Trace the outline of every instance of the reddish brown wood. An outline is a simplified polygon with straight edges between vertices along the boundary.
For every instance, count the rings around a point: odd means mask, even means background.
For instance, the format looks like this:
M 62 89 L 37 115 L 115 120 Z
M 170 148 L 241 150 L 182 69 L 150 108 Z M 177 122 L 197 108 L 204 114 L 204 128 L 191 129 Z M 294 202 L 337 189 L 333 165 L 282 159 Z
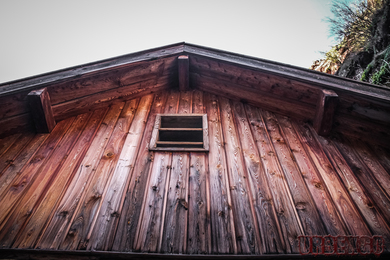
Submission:
M 40 168 L 45 166 L 46 162 L 50 157 L 52 153 L 58 145 L 61 139 L 68 129 L 73 122 L 75 118 L 70 118 L 70 119 L 59 122 L 53 131 L 41 146 L 34 156 L 30 158 L 30 159 L 22 169 L 19 175 L 11 182 L 6 186 L 2 186 L 1 190 L 0 199 L 2 205 L 2 209 L 0 213 L 0 228 L 2 227 L 5 220 L 9 217 L 9 213 L 13 208 L 18 201 L 25 193 L 30 188 L 31 184 L 35 182 L 35 180 L 39 174 Z M 47 166 L 48 167 L 52 166 L 49 163 Z
M 15 248 L 32 248 L 36 243 L 38 238 L 44 231 L 54 212 L 52 209 L 57 207 L 62 197 L 69 187 L 69 185 L 75 175 L 80 172 L 79 167 L 82 160 L 90 145 L 103 118 L 107 111 L 107 109 L 103 109 L 94 111 L 84 128 L 80 131 L 81 133 L 77 141 L 71 150 L 63 165 L 56 176 L 52 181 L 52 184 L 47 189 L 47 191 L 34 213 L 30 216 L 23 229 L 21 229 L 20 233 L 11 247 Z M 60 214 L 65 215 L 69 213 L 65 211 L 61 211 Z
M 5 191 L 10 184 L 12 182 L 23 172 L 23 168 L 27 165 L 30 160 L 37 152 L 42 144 L 47 138 L 50 134 L 36 134 L 33 138 L 24 148 L 21 152 L 9 166 L 8 168 L 4 170 L 4 171 L 0 177 L 0 196 Z
M 299 252 L 297 237 L 302 234 L 305 234 L 295 206 L 285 177 L 279 161 L 274 144 L 281 141 L 277 136 L 278 126 L 277 122 L 273 118 L 273 114 L 265 111 L 258 110 L 259 124 L 254 135 L 257 140 L 258 147 L 269 185 L 273 195 L 273 199 L 284 239 L 287 253 L 293 252 L 295 253 Z
M 221 114 L 221 123 L 225 142 L 226 156 L 228 171 L 230 190 L 232 200 L 232 204 L 238 253 L 245 254 L 259 254 L 260 251 L 258 246 L 260 243 L 259 235 L 257 232 L 258 228 L 257 224 L 254 220 L 253 207 L 250 198 L 248 185 L 246 181 L 247 177 L 247 174 L 240 149 L 239 137 L 235 125 L 234 119 L 235 115 L 233 113 L 228 99 L 220 98 Z
M 314 106 L 305 105 L 298 101 L 273 95 L 266 92 L 257 91 L 226 81 L 220 81 L 214 78 L 191 73 L 191 81 L 194 87 L 207 92 L 228 98 L 234 100 L 243 100 L 248 103 L 268 110 L 274 112 L 300 119 L 307 120 L 312 120 L 315 114 L 314 110 Z
M 13 209 L 8 216 L 7 220 L 3 222 L 0 234 L 0 240 L 2 245 L 6 247 L 11 247 L 19 232 L 34 213 L 50 187 L 51 183 L 55 180 L 61 168 L 85 126 L 91 114 L 83 114 L 78 116 L 68 130 L 63 134 L 65 134 L 58 145 L 51 155 L 35 176 L 35 178 L 29 187 L 18 202 L 18 206 Z
M 163 213 L 163 209 L 167 179 L 169 176 L 171 166 L 170 163 L 172 159 L 170 153 L 156 152 L 153 159 L 153 165 L 149 173 L 150 177 L 147 184 L 147 188 L 143 205 L 142 214 L 140 215 L 140 219 L 136 234 L 137 239 L 135 240 L 134 249 L 135 251 L 150 252 L 156 252 L 158 248 L 162 223 Z
M 93 227 L 92 233 L 88 236 L 90 241 L 88 245 L 87 249 L 100 250 L 110 250 L 113 243 L 116 229 L 122 209 L 126 190 L 132 175 L 140 144 L 153 99 L 153 95 L 148 95 L 141 98 L 135 115 L 124 143 L 123 144 L 123 148 L 119 156 L 119 159 L 111 178 L 107 185 L 106 193 L 103 197 L 102 204 Z
M 220 60 L 203 57 L 197 55 L 191 56 L 190 63 L 190 72 L 216 79 L 223 82 L 230 82 L 243 87 L 257 91 L 264 92 L 283 98 L 287 98 L 312 105 L 316 105 L 319 93 L 318 89 L 312 85 L 305 83 L 292 80 L 288 78 L 281 78 L 276 75 L 258 70 L 249 68 Z
M 340 216 L 346 224 L 349 234 L 354 235 L 371 235 L 370 231 L 356 206 L 347 192 L 345 187 L 342 183 L 329 160 L 326 156 L 322 148 L 318 143 L 315 137 L 315 130 L 310 130 L 310 126 L 305 125 L 305 126 L 293 122 L 293 126 L 297 133 L 304 148 L 310 159 L 314 164 L 321 175 L 322 181 L 326 186 L 340 214 Z
M 16 136 L 20 137 L 4 152 L 1 156 L 0 154 L 0 176 L 2 176 L 3 172 L 9 167 L 14 164 L 14 160 L 29 142 L 31 141 L 35 134 L 31 133 L 27 133 L 21 136 L 17 135 Z M 14 138 L 10 138 L 11 140 Z
M 210 142 L 209 161 L 210 183 L 210 198 L 211 218 L 212 249 L 212 253 L 219 254 L 237 253 L 236 235 L 235 232 L 232 211 L 232 205 L 229 188 L 229 182 L 227 174 L 227 169 L 223 135 L 221 125 L 219 101 L 217 96 L 206 94 L 205 99 L 209 123 L 209 132 Z
M 343 146 L 341 150 L 348 153 L 352 152 L 350 146 L 349 148 L 345 147 L 341 144 L 337 144 L 333 141 L 328 140 L 322 137 L 318 137 L 319 140 L 327 155 L 348 191 L 362 215 L 365 219 L 373 234 L 377 235 L 381 235 L 384 237 L 387 249 L 389 249 L 390 244 L 389 235 L 389 228 L 387 223 L 389 214 L 382 216 L 378 210 L 377 202 L 382 198 L 373 197 L 369 195 L 378 191 L 369 191 L 371 184 L 364 182 L 362 184 L 357 176 L 357 172 L 354 173 L 345 158 L 337 147 L 339 146 Z
M 331 132 L 334 119 L 334 115 L 337 108 L 338 102 L 339 101 L 338 96 L 334 91 L 322 89 L 318 100 L 316 109 L 316 113 L 313 124 L 314 128 L 319 135 L 328 136 Z
M 69 227 L 73 221 L 75 214 L 83 204 L 82 202 L 89 184 L 93 179 L 97 171 L 96 170 L 100 159 L 108 141 L 108 138 L 112 132 L 119 115 L 123 108 L 124 103 L 118 103 L 110 108 L 102 121 L 92 142 L 82 161 L 79 166 L 79 168 L 68 187 L 65 194 L 58 205 L 51 220 L 36 245 L 36 248 L 44 248 L 57 249 L 67 234 Z M 76 232 L 74 232 L 74 237 L 76 240 Z
M 287 119 L 279 117 L 270 114 L 266 117 L 278 124 L 272 131 L 269 131 L 270 137 L 274 140 L 274 147 L 278 157 L 286 179 L 293 199 L 293 202 L 301 221 L 303 229 L 306 235 L 326 235 L 328 234 L 324 225 L 319 215 L 315 204 L 307 187 L 296 161 L 296 159 L 291 151 L 291 147 L 288 142 L 285 136 L 285 133 L 290 126 L 286 124 L 282 124 L 279 119 L 284 123 L 286 123 Z
M 15 134 L 6 138 L 0 139 L 0 158 L 12 145 L 20 136 L 20 134 Z
M 337 210 L 334 205 L 334 203 L 315 166 L 311 161 L 306 153 L 300 140 L 291 124 L 291 120 L 285 117 L 279 116 L 278 121 L 284 133 L 285 138 L 292 152 L 294 160 L 300 169 L 300 173 L 310 192 L 320 216 L 326 230 L 326 234 L 337 235 L 346 235 L 348 232 L 343 222 L 340 218 Z
M 32 91 L 28 94 L 28 100 L 35 126 L 38 133 L 50 133 L 56 125 L 56 122 L 54 118 L 49 94 L 46 88 Z
M 211 221 L 210 216 L 210 203 L 209 176 L 208 171 L 209 167 L 207 153 L 200 153 L 190 152 L 190 163 L 189 182 L 188 187 L 189 191 L 188 222 L 187 253 L 192 254 L 205 254 L 211 252 L 211 240 L 210 225 Z M 192 97 L 192 113 L 199 114 L 205 113 L 205 105 L 202 91 L 194 90 Z
M 57 247 L 69 250 L 84 249 L 88 246 L 90 233 L 97 217 L 96 213 L 100 209 L 107 185 L 111 177 L 123 146 L 124 141 L 126 137 L 138 105 L 138 99 L 127 101 L 120 114 L 118 119 L 118 110 L 113 110 L 112 113 L 108 114 L 105 123 L 102 139 L 101 139 L 103 151 L 98 158 L 98 164 L 96 168 L 96 172 L 86 188 L 85 195 L 81 199 L 79 208 L 75 210 L 74 217 L 70 219 L 69 226 L 64 227 L 64 239 L 59 238 L 53 241 L 52 247 Z M 45 243 L 51 243 L 50 240 Z
M 101 92 L 96 93 L 92 95 L 82 97 L 58 104 L 53 106 L 53 112 L 56 120 L 60 120 L 79 113 L 99 108 L 108 106 L 116 102 L 120 101 L 124 101 L 133 99 L 156 92 L 169 89 L 171 84 L 168 81 L 169 76 L 165 76 L 165 80 L 162 79 L 156 82 L 157 81 L 153 79 L 136 83 L 131 85 L 121 86 L 114 88 Z
M 136 237 L 137 226 L 140 220 L 141 211 L 146 194 L 148 178 L 153 159 L 153 153 L 148 149 L 156 114 L 161 113 L 167 97 L 166 93 L 162 94 L 156 94 L 154 100 L 151 111 L 149 115 L 141 143 L 137 161 L 129 186 L 127 190 L 122 213 L 120 219 L 116 233 L 114 243 L 112 249 L 116 251 L 132 251 Z
M 178 73 L 179 87 L 180 91 L 185 91 L 189 90 L 190 87 L 189 82 L 189 57 L 185 55 L 182 55 L 178 57 Z
M 272 202 L 272 194 L 269 188 L 265 173 L 255 141 L 252 131 L 256 131 L 259 119 L 255 109 L 250 106 L 246 106 L 246 112 L 242 103 L 234 102 L 233 105 L 234 114 L 236 119 L 237 130 L 240 137 L 241 146 L 246 169 L 248 175 L 247 180 L 250 191 L 250 198 L 253 202 L 253 208 L 258 225 L 260 236 L 258 244 L 261 253 L 284 253 L 285 247 L 280 226 L 274 205 Z

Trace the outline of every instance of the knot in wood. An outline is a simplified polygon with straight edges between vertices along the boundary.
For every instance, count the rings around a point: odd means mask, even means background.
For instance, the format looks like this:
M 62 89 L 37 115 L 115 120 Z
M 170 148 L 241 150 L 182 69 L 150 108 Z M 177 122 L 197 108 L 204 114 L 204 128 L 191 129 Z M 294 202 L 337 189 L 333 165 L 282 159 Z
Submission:
M 305 203 L 303 202 L 298 202 L 296 205 L 296 209 L 301 210 L 305 210 L 306 208 Z
M 158 188 L 155 184 L 153 187 L 152 185 L 152 190 L 155 191 L 159 190 L 158 189 Z
M 223 211 L 219 211 L 218 214 L 218 216 L 223 217 L 225 216 L 225 212 Z

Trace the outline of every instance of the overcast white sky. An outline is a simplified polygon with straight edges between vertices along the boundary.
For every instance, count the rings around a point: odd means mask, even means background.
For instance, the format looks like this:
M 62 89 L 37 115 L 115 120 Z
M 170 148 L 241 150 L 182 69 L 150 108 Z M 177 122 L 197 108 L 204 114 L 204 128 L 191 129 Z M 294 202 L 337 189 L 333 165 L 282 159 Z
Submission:
M 112 0 L 108 1 L 94 0 L 68 0 L 64 1 L 48 0 L 0 0 L 0 83 L 35 75 L 77 65 L 183 41 L 191 43 L 299 66 L 309 68 L 313 61 L 322 57 L 319 51 L 327 51 L 332 43 L 332 39 L 328 37 L 328 24 L 322 20 L 330 14 L 330 0 L 224 0 L 190 1 Z

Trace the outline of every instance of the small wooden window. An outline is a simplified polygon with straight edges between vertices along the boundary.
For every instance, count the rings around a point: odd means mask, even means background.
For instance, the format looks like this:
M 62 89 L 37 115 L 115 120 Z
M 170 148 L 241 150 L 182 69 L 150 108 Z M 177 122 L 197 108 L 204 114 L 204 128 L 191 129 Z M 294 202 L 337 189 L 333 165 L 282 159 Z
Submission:
M 191 114 L 157 114 L 150 144 L 150 150 L 179 151 L 209 151 L 208 138 L 207 115 Z

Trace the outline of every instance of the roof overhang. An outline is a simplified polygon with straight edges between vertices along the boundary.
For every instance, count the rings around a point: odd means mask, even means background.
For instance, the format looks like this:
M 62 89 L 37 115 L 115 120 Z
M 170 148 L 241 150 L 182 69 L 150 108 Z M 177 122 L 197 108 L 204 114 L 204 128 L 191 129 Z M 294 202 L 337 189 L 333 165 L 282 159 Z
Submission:
M 52 119 L 57 121 L 103 106 L 107 106 L 119 100 L 128 100 L 142 95 L 174 88 L 185 90 L 193 88 L 247 102 L 267 110 L 301 120 L 313 122 L 320 134 L 329 134 L 331 130 L 344 133 L 378 143 L 390 143 L 389 129 L 390 125 L 390 90 L 386 88 L 280 63 L 185 43 L 184 42 L 91 63 L 2 84 L 0 86 L 0 136 L 32 128 L 32 118 L 28 95 L 31 91 L 47 88 L 48 98 L 41 103 L 48 102 L 48 110 L 52 110 Z

